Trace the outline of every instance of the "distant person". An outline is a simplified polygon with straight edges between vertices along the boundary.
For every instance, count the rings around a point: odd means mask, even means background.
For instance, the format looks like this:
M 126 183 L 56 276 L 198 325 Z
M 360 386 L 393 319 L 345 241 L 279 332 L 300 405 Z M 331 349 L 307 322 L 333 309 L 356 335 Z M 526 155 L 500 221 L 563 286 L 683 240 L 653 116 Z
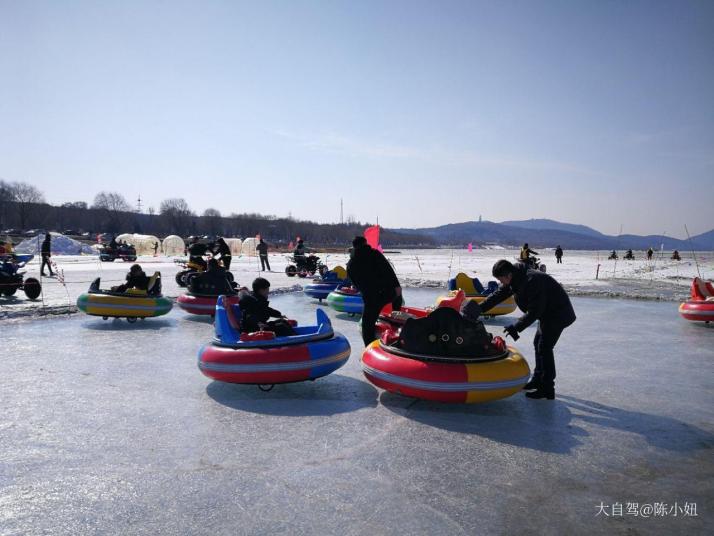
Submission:
M 189 262 L 196 264 L 205 269 L 207 266 L 206 260 L 204 258 L 208 250 L 208 245 L 204 243 L 200 242 L 199 237 L 192 237 L 190 245 L 188 246 Z
M 45 265 L 49 270 L 49 277 L 53 277 L 54 275 L 51 264 L 51 237 L 50 233 L 46 233 L 44 240 L 41 245 L 41 275 L 47 277 L 44 272 Z
M 261 238 L 258 245 L 255 247 L 258 252 L 261 264 L 261 272 L 266 270 L 270 272 L 271 270 L 268 258 L 268 244 Z
M 115 250 L 118 248 L 118 244 L 115 237 L 113 235 L 109 243 L 109 248 L 113 250 Z
M 214 255 L 218 255 L 223 265 L 226 270 L 230 270 L 230 266 L 232 261 L 232 254 L 229 246 L 223 237 L 218 237 L 214 243 L 213 251 Z
M 558 245 L 555 250 L 555 255 L 557 263 L 560 264 L 562 263 L 563 251 L 563 250 L 560 245 Z
M 270 283 L 267 279 L 260 277 L 254 280 L 252 284 L 253 292 L 242 292 L 239 304 L 242 313 L 241 328 L 242 332 L 247 333 L 264 330 L 268 331 L 272 331 L 278 336 L 287 336 L 294 335 L 295 331 L 281 312 L 270 307 L 268 298 L 270 290 Z M 270 318 L 276 318 L 277 320 L 270 320 Z
M 536 390 L 525 394 L 528 398 L 540 399 L 545 398 L 551 400 L 555 397 L 554 381 L 556 376 L 554 357 L 554 348 L 564 329 L 574 323 L 576 318 L 570 299 L 561 285 L 551 276 L 537 270 L 530 269 L 524 264 L 513 264 L 506 260 L 500 260 L 494 264 L 492 272 L 501 284 L 498 290 L 489 296 L 480 306 L 481 312 L 486 313 L 492 308 L 513 295 L 518 306 L 526 314 L 503 330 L 516 341 L 520 333 L 537 320 L 539 324 L 534 340 L 536 364 L 532 379 L 525 385 L 524 390 Z
M 539 253 L 529 248 L 529 244 L 527 242 L 522 246 L 519 257 L 520 261 L 527 263 L 530 263 L 530 255 L 538 255 Z
M 632 249 L 628 249 L 624 257 L 625 260 L 634 260 L 635 258 Z
M 678 251 L 679 250 L 674 250 L 672 255 L 670 260 L 681 261 L 681 257 Z
M 154 255 L 155 257 L 158 256 L 158 252 L 159 246 L 158 242 L 155 242 L 153 246 L 154 251 Z
M 138 263 L 131 266 L 129 271 L 126 276 L 126 282 L 122 285 L 111 287 L 111 291 L 122 293 L 130 289 L 147 290 L 150 278 L 145 274 L 142 268 Z
M 653 254 L 654 252 L 652 248 L 651 247 L 649 248 L 648 249 L 646 253 L 647 255 L 647 260 L 650 261 L 652 260 Z
M 618 255 L 616 251 L 614 250 L 613 249 L 609 257 L 608 256 L 608 260 L 616 260 L 618 259 Z
M 401 286 L 393 268 L 382 253 L 371 247 L 363 236 L 357 236 L 353 241 L 353 253 L 347 265 L 347 271 L 349 278 L 357 289 L 361 292 L 364 303 L 362 318 L 362 337 L 366 347 L 375 339 L 375 327 L 379 314 L 384 306 L 391 303 L 394 310 L 400 310 L 403 303 Z

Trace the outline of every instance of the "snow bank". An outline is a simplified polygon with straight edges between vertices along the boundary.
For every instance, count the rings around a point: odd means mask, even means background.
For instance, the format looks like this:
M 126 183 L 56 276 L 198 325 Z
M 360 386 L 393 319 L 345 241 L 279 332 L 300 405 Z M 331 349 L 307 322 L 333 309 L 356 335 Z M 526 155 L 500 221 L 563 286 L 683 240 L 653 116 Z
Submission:
M 98 254 L 90 246 L 58 233 L 52 232 L 51 252 L 55 255 L 69 255 L 88 254 L 93 255 Z M 44 235 L 42 234 L 36 237 L 30 238 L 23 241 L 15 247 L 15 253 L 39 255 L 42 242 L 44 241 Z

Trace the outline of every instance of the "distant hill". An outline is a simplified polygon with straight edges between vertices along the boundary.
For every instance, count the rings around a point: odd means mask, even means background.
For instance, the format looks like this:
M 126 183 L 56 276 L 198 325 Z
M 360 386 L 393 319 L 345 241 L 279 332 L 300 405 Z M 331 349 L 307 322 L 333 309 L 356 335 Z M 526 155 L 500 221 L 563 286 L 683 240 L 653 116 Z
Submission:
M 608 236 L 586 226 L 564 223 L 544 219 L 540 220 L 513 221 L 498 223 L 486 221 L 479 222 L 473 221 L 428 228 L 406 229 L 392 229 L 396 233 L 415 234 L 429 237 L 441 245 L 455 245 L 462 246 L 470 242 L 480 245 L 489 244 L 518 247 L 526 242 L 535 249 L 539 247 L 554 247 L 558 245 L 566 249 L 594 249 L 605 250 L 616 249 L 620 250 L 629 248 L 640 250 L 650 248 L 659 249 L 663 243 L 665 249 L 674 249 L 685 250 L 691 247 L 688 241 L 658 235 L 642 236 L 634 235 Z M 692 238 L 695 248 L 707 250 L 714 248 L 714 230 Z
M 547 219 L 529 219 L 531 220 L 513 221 L 505 221 L 500 224 L 515 227 L 534 230 L 554 230 L 570 232 L 583 235 L 598 237 L 604 237 L 602 233 L 584 225 L 565 223 Z
M 692 237 L 692 241 L 699 246 L 701 246 L 705 249 L 714 249 L 714 229 L 709 231 Z

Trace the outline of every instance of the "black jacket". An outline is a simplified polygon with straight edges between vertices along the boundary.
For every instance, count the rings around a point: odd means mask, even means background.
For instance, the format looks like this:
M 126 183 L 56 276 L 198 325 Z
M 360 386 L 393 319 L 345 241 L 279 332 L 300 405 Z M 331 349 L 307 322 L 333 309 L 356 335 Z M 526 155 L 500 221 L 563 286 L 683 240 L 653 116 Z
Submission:
M 268 247 L 267 243 L 263 242 L 260 242 L 256 247 L 257 252 L 262 256 L 266 256 L 268 253 Z
M 128 289 L 133 288 L 143 290 L 148 290 L 148 286 L 150 278 L 143 273 L 136 275 L 127 275 L 126 283 L 118 286 L 115 290 L 117 292 L 126 292 Z
M 294 249 L 294 253 L 293 251 L 294 256 L 305 256 L 307 248 L 303 245 L 305 244 L 298 244 Z
M 374 249 L 369 244 L 356 249 L 347 265 L 347 270 L 349 278 L 366 299 L 381 297 L 391 301 L 394 295 L 394 289 L 400 285 L 394 270 L 382 253 Z
M 515 269 L 510 286 L 501 286 L 481 304 L 481 308 L 484 313 L 496 305 L 513 295 L 518 306 L 525 313 L 514 325 L 520 333 L 537 320 L 544 324 L 557 326 L 563 328 L 572 324 L 576 318 L 570 299 L 564 289 L 553 277 L 537 270 L 528 269 L 521 263 L 515 265 Z
M 260 330 L 259 323 L 267 323 L 270 318 L 281 318 L 283 313 L 270 307 L 267 299 L 260 295 L 251 292 L 247 292 L 241 296 L 239 304 L 242 314 L 241 328 L 243 332 L 252 332 Z
M 216 254 L 218 254 L 222 257 L 228 256 L 232 256 L 230 248 L 223 238 L 216 241 L 214 250 Z
M 44 255 L 50 255 L 51 253 L 51 239 L 49 239 L 45 238 L 42 243 L 41 246 L 41 254 Z
M 202 257 L 206 254 L 208 250 L 208 245 L 200 243 L 196 243 L 188 246 L 188 252 L 191 257 Z

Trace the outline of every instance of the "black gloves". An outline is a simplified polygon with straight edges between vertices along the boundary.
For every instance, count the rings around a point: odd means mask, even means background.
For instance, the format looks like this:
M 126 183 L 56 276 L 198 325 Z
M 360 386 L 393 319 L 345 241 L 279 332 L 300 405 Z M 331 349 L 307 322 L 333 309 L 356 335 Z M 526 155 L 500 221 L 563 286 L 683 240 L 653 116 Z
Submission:
M 392 301 L 392 310 L 395 311 L 400 311 L 403 304 L 403 299 L 401 295 L 396 295 Z
M 462 305 L 461 312 L 464 317 L 471 320 L 477 320 L 482 313 L 481 307 L 478 303 L 473 300 L 465 300 L 464 304 Z
M 504 333 L 511 336 L 511 338 L 515 341 L 517 341 L 520 337 L 518 332 L 515 326 L 514 325 L 510 325 L 504 328 Z

